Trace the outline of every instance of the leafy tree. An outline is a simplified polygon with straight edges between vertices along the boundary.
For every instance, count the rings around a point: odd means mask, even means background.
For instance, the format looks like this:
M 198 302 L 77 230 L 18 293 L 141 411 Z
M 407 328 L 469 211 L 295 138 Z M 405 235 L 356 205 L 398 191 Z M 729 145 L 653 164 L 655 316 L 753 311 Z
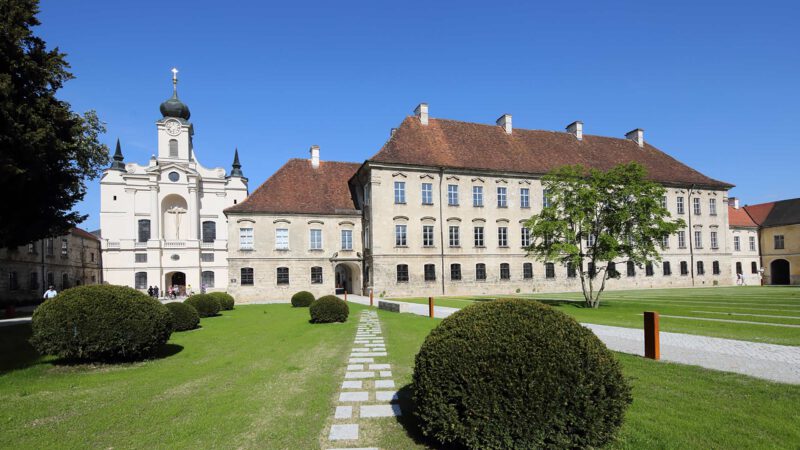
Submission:
M 58 235 L 86 218 L 71 209 L 87 192 L 83 180 L 95 178 L 108 162 L 108 147 L 98 142 L 98 136 L 106 130 L 93 110 L 81 115 L 73 112 L 69 104 L 56 98 L 55 94 L 72 75 L 65 57 L 57 48 L 48 50 L 44 41 L 33 34 L 31 28 L 40 24 L 36 16 L 39 10 L 37 0 L 0 0 L 0 191 L 5 195 L 0 220 L 0 247 L 18 246 L 47 236 Z
M 606 172 L 578 166 L 561 167 L 544 176 L 542 182 L 549 201 L 539 214 L 532 216 L 525 224 L 531 231 L 531 243 L 526 249 L 530 255 L 541 261 L 559 262 L 575 269 L 580 278 L 586 306 L 596 308 L 608 278 L 619 278 L 614 262 L 618 260 L 631 261 L 640 267 L 652 261 L 660 261 L 663 239 L 685 226 L 683 219 L 670 220 L 670 213 L 660 204 L 666 190 L 660 185 L 647 180 L 644 167 L 636 163 L 618 165 Z

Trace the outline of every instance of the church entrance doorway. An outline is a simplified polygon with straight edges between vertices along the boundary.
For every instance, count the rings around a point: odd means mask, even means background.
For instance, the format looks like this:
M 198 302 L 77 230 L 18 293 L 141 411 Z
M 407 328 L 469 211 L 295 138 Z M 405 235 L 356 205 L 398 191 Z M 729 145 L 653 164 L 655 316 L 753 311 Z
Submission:
M 790 265 L 788 261 L 783 259 L 777 259 L 771 262 L 770 267 L 771 284 L 776 285 L 786 285 L 790 284 Z
M 186 296 L 186 274 L 183 272 L 170 272 L 165 275 L 164 293 L 168 295 L 170 294 L 170 288 L 174 292 L 176 296 Z
M 358 273 L 357 269 L 346 263 L 340 263 L 335 266 L 334 274 L 335 272 L 335 289 L 337 294 L 342 294 L 345 292 L 352 294 L 356 293 L 355 289 L 358 284 Z

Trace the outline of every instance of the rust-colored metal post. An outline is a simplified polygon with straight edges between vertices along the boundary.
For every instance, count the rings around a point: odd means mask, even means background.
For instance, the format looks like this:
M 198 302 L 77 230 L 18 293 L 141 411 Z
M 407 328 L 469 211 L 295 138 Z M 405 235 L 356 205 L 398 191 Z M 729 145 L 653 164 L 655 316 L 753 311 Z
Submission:
M 370 293 L 370 305 L 371 307 L 374 306 L 374 302 L 373 291 L 371 288 Z
M 346 303 L 347 299 L 347 292 L 345 289 L 344 294 L 344 300 Z
M 429 297 L 428 299 L 429 309 L 429 316 L 430 318 L 434 318 L 434 299 L 433 297 Z
M 646 312 L 644 314 L 644 335 L 645 357 L 650 359 L 659 360 L 660 358 L 659 322 L 659 316 L 658 312 Z

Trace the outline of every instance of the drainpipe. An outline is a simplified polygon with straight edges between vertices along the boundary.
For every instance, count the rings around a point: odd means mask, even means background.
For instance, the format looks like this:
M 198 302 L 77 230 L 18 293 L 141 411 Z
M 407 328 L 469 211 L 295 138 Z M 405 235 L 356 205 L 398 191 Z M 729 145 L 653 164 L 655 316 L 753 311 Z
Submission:
M 693 249 L 695 244 L 694 239 L 694 231 L 692 227 L 692 216 L 693 212 L 692 195 L 693 191 L 695 187 L 695 184 L 692 184 L 687 198 L 687 205 L 689 210 L 688 217 L 688 228 L 690 232 L 689 238 L 690 260 L 690 271 L 692 283 L 692 286 L 695 286 L 695 264 L 694 260 Z
M 441 265 L 442 295 L 445 295 L 445 275 L 444 242 L 444 234 L 443 230 L 444 226 L 443 217 L 443 199 L 442 195 L 443 177 L 444 167 L 439 167 L 439 191 L 440 195 L 439 208 L 440 240 L 440 249 Z

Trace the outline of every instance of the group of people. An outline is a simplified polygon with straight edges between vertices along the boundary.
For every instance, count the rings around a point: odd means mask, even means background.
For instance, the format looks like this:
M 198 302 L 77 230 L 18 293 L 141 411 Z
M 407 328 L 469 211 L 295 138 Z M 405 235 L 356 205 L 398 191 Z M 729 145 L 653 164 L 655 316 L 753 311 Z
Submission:
M 165 296 L 170 299 L 175 299 L 179 297 L 188 296 L 192 295 L 192 290 L 191 285 L 184 287 L 180 285 L 171 285 L 166 289 Z M 158 286 L 150 286 L 147 291 L 147 292 L 150 297 L 159 298 L 160 290 Z
M 149 286 L 147 292 L 149 296 L 155 298 L 159 298 L 159 287 L 157 286 Z

